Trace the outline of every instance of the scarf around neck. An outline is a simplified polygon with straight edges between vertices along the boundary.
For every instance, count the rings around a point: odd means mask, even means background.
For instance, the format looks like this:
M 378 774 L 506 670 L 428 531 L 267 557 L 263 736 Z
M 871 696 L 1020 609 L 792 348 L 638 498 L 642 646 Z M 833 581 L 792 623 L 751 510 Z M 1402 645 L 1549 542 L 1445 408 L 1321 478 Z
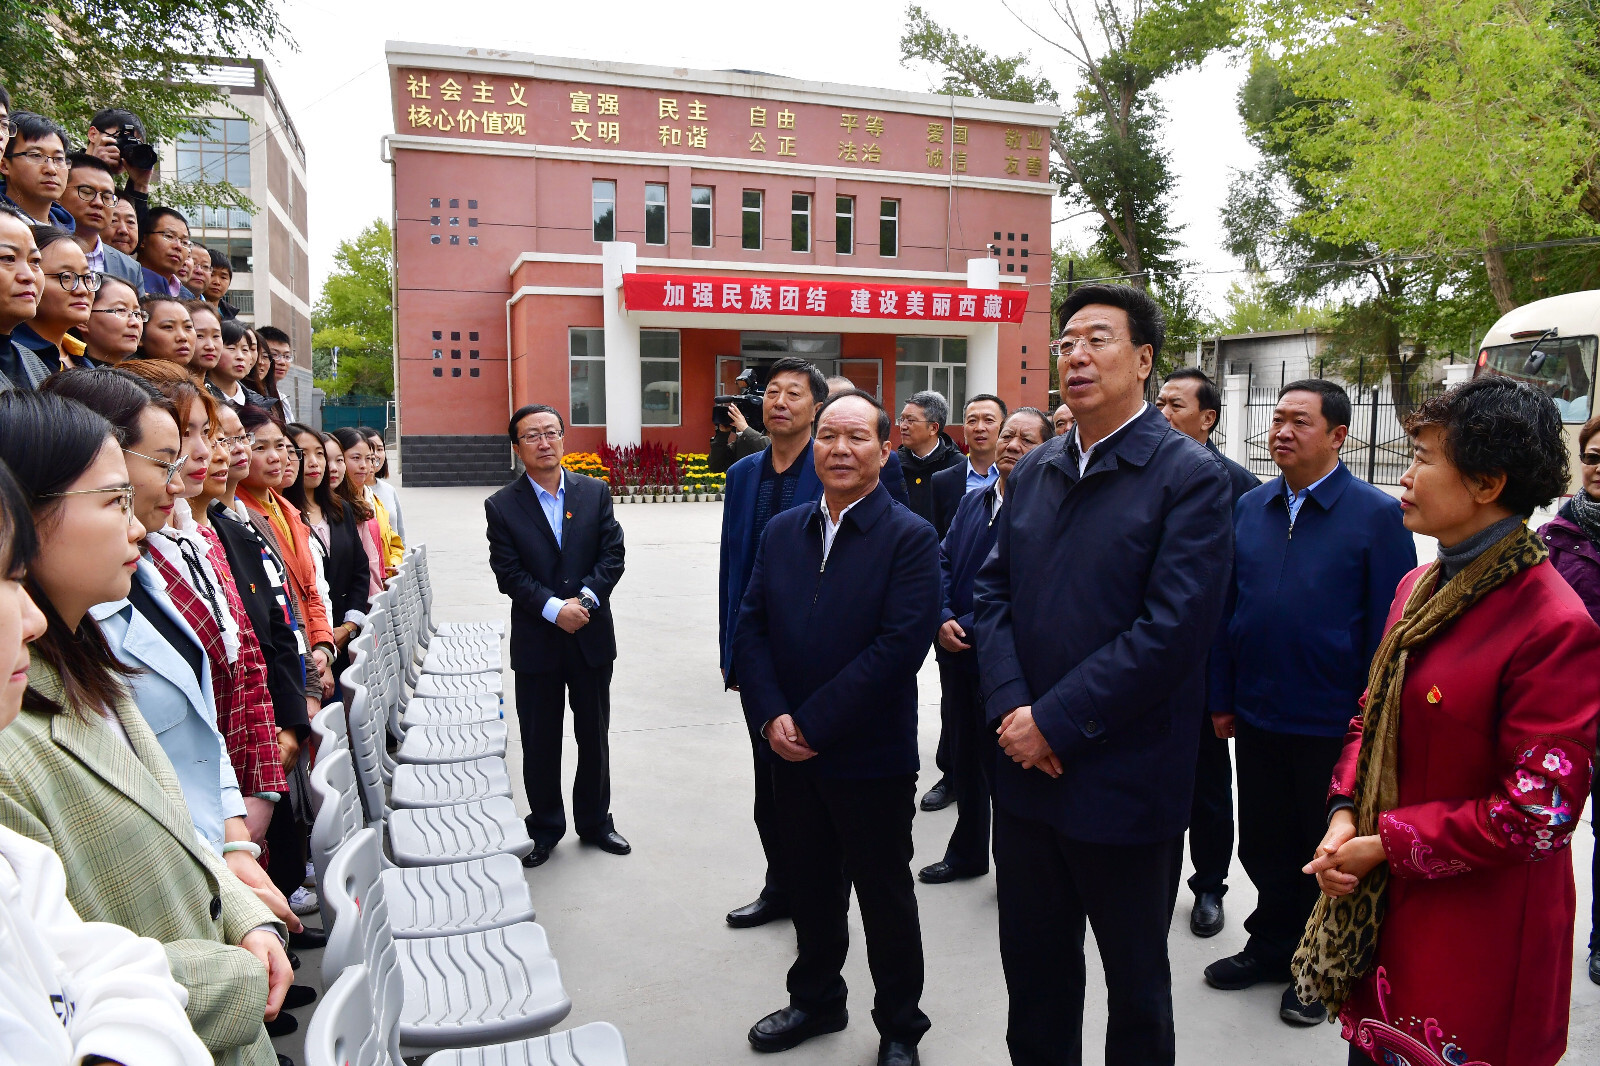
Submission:
M 1600 503 L 1588 495 L 1586 491 L 1580 489 L 1570 498 L 1569 506 L 1573 521 L 1596 548 L 1600 548 Z

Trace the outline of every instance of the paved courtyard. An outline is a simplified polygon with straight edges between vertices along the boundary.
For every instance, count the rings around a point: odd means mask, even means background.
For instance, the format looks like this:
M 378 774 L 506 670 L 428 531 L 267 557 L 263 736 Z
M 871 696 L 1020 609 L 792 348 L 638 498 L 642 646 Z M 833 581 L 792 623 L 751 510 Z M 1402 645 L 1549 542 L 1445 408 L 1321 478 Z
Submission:
M 723 691 L 718 673 L 716 600 L 720 504 L 631 505 L 617 509 L 627 537 L 627 572 L 613 599 L 620 651 L 612 694 L 613 809 L 617 827 L 634 845 L 634 855 L 617 858 L 566 838 L 546 865 L 528 872 L 540 923 L 546 928 L 574 1006 L 565 1026 L 606 1019 L 623 1030 L 633 1066 L 748 1066 L 757 1059 L 743 1035 L 756 1019 L 785 1003 L 784 974 L 794 949 L 788 922 L 743 932 L 727 929 L 722 914 L 755 898 L 763 864 L 750 813 L 750 755 L 737 697 Z M 1278 985 L 1229 994 L 1209 990 L 1200 977 L 1205 964 L 1241 949 L 1254 890 L 1235 862 L 1224 933 L 1204 942 L 1187 932 L 1189 893 L 1182 890 L 1171 939 L 1180 1063 L 1343 1064 L 1346 1053 L 1335 1026 L 1293 1030 L 1277 1018 Z M 948 886 L 917 886 L 928 969 L 923 1007 L 934 1023 L 920 1050 L 928 1066 L 1004 1064 L 1005 989 L 998 954 L 993 876 Z M 401 489 L 407 533 L 429 545 L 437 620 L 507 619 L 510 614 L 488 567 L 481 502 L 489 489 Z M 851 1027 L 782 1055 L 784 1066 L 871 1064 L 878 1044 L 869 1015 L 871 991 L 859 921 L 852 909 L 852 951 L 845 975 L 852 989 Z M 1583 975 L 1593 836 L 1585 824 L 1574 840 L 1580 914 L 1575 960 L 1569 1064 L 1600 1062 L 1600 990 Z M 922 788 L 936 781 L 937 675 L 931 657 L 921 676 Z M 1090 994 L 1085 1011 L 1085 1062 L 1102 1062 L 1105 1004 L 1099 967 L 1090 945 Z M 953 810 L 916 816 L 916 865 L 939 860 L 956 817 Z M 513 779 L 520 782 L 520 752 L 513 729 L 509 755 Z M 569 731 L 565 769 L 569 802 L 573 755 Z

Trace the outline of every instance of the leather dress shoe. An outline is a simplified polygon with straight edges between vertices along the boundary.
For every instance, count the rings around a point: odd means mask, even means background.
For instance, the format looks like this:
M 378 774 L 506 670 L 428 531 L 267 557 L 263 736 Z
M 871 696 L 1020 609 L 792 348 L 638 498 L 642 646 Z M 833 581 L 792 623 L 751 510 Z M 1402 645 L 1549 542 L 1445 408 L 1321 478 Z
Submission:
M 1590 952 L 1588 959 L 1588 974 L 1591 981 L 1600 986 L 1600 950 Z
M 541 865 L 549 859 L 551 852 L 551 846 L 535 841 L 531 851 L 521 859 L 521 865 L 525 868 L 532 868 Z
M 947 861 L 942 860 L 922 868 L 918 874 L 918 879 L 927 884 L 943 884 L 958 880 L 977 878 L 987 874 L 987 869 L 979 870 L 970 870 L 964 867 L 953 865 Z
M 1288 979 L 1287 968 L 1271 971 L 1255 958 L 1244 951 L 1233 956 L 1219 960 L 1205 968 L 1204 977 L 1209 985 L 1220 990 L 1241 990 L 1263 981 Z
M 628 841 L 615 830 L 611 830 L 598 836 L 583 838 L 584 843 L 590 844 L 608 853 L 618 855 L 626 855 L 631 853 L 632 848 Z
M 294 1060 L 286 1055 L 279 1053 L 277 1056 L 277 1062 L 278 1066 L 295 1066 Z
M 292 984 L 286 993 L 281 1009 L 288 1010 L 300 1009 L 316 1001 L 318 994 L 315 988 L 308 985 Z
M 815 1036 L 842 1031 L 847 1026 L 848 1014 L 844 1009 L 835 1014 L 813 1014 L 791 1006 L 787 1006 L 761 1019 L 749 1030 L 748 1039 L 754 1049 L 764 1052 L 779 1052 L 788 1050 Z
M 288 946 L 294 948 L 308 950 L 320 949 L 326 946 L 327 936 L 323 929 L 309 927 L 305 927 L 299 932 L 290 932 L 288 940 Z
M 1280 1007 L 1280 1018 L 1287 1023 L 1300 1026 L 1314 1026 L 1327 1021 L 1326 1009 L 1321 1002 L 1306 1005 L 1300 1001 L 1295 986 L 1290 984 L 1283 994 Z
M 773 921 L 789 917 L 791 912 L 786 904 L 773 901 L 763 898 L 758 898 L 754 902 L 728 912 L 725 920 L 729 926 L 736 929 L 757 927 Z
M 298 970 L 301 966 L 301 961 L 296 953 L 292 949 L 288 949 L 286 954 L 291 966 L 292 970 Z
M 294 1034 L 301 1027 L 298 1019 L 292 1014 L 286 1011 L 281 1011 L 274 1020 L 264 1022 L 264 1026 L 269 1037 L 275 1039 Z
M 918 1066 L 920 1062 L 916 1045 L 903 1042 L 885 1039 L 880 1042 L 880 1047 L 877 1058 L 877 1066 Z
M 1222 895 L 1214 892 L 1202 892 L 1196 896 L 1190 919 L 1191 932 L 1197 937 L 1206 938 L 1214 936 L 1223 929 L 1225 920 Z
M 930 812 L 936 812 L 944 809 L 954 802 L 955 796 L 947 778 L 941 778 L 922 798 L 920 802 L 921 811 Z

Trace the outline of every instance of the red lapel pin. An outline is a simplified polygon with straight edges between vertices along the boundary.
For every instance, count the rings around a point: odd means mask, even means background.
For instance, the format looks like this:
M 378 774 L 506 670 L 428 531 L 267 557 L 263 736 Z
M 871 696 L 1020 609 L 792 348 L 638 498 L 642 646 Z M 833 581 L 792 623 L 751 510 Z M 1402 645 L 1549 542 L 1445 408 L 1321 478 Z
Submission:
M 1442 700 L 1442 693 L 1437 685 L 1431 687 L 1427 694 L 1427 699 L 1430 704 L 1439 704 Z

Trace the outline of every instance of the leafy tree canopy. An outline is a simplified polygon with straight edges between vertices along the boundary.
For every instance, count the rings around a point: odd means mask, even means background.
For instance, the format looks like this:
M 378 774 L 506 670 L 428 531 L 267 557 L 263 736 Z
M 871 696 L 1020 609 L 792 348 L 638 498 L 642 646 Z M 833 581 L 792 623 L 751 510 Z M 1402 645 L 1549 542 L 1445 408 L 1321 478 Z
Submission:
M 393 240 L 389 224 L 378 218 L 352 239 L 342 241 L 335 254 L 335 269 L 326 280 L 312 315 L 314 360 L 322 377 L 315 383 L 332 397 L 353 394 L 390 397 L 393 389 L 392 366 L 393 340 L 392 310 Z M 336 378 L 332 373 L 334 349 L 338 349 Z

